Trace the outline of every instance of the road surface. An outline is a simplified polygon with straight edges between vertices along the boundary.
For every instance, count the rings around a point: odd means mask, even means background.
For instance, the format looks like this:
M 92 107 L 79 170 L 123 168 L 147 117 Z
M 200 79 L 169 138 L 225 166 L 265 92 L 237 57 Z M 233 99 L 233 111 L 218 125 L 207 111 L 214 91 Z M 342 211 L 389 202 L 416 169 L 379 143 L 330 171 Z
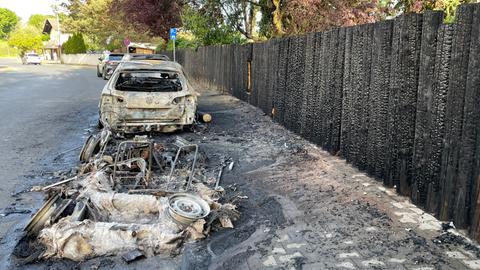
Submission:
M 32 194 L 21 193 L 37 183 L 43 183 L 51 178 L 56 167 L 64 167 L 64 163 L 74 161 L 69 155 L 78 154 L 77 150 L 58 155 L 65 151 L 78 147 L 83 141 L 82 137 L 91 124 L 95 122 L 99 95 L 105 81 L 96 77 L 95 67 L 52 65 L 22 65 L 18 59 L 0 59 L 0 162 L 1 166 L 0 175 L 0 210 L 12 206 L 19 210 L 32 210 L 39 198 L 32 198 Z M 4 244 L 10 244 L 12 239 L 12 233 L 19 223 L 24 222 L 26 214 L 12 214 L 1 218 L 0 227 L 0 236 Z M 7 253 L 3 248 L 0 253 L 4 258 Z

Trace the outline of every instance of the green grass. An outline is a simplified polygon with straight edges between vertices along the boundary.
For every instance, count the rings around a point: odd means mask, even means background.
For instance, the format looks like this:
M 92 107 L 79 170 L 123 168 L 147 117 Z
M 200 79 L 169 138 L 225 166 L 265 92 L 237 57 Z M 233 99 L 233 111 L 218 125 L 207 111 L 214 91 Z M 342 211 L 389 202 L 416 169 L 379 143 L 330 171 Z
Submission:
M 12 57 L 18 57 L 19 53 L 17 49 L 10 47 L 7 43 L 7 41 L 1 40 L 0 41 L 0 56 L 1 58 Z

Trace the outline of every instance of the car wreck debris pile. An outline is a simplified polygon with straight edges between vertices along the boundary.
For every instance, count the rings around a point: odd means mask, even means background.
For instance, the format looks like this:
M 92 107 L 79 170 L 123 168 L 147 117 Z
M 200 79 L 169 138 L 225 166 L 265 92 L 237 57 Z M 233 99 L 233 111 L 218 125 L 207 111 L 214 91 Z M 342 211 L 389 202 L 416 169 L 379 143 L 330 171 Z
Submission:
M 166 136 L 160 141 L 144 136 L 136 136 L 130 139 L 114 136 L 108 128 L 104 128 L 100 133 L 90 136 L 86 141 L 80 153 L 81 165 L 76 176 L 42 188 L 48 199 L 26 226 L 23 246 L 27 245 L 33 252 L 24 253 L 25 261 L 49 258 L 64 258 L 80 261 L 97 256 L 119 254 L 127 261 L 133 258 L 153 256 L 157 254 L 177 255 L 185 242 L 204 238 L 217 228 L 231 227 L 240 214 L 233 202 L 223 201 L 224 189 L 218 184 L 219 176 L 217 171 L 208 171 L 205 156 L 199 147 L 180 137 Z M 229 165 L 222 164 L 222 168 Z

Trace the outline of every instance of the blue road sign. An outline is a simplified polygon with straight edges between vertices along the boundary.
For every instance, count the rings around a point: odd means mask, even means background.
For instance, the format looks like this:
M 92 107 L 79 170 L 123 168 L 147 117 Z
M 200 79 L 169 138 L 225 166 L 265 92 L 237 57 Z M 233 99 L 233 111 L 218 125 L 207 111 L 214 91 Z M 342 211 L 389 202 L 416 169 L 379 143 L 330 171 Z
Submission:
M 171 28 L 170 31 L 170 40 L 176 40 L 177 29 L 175 28 Z

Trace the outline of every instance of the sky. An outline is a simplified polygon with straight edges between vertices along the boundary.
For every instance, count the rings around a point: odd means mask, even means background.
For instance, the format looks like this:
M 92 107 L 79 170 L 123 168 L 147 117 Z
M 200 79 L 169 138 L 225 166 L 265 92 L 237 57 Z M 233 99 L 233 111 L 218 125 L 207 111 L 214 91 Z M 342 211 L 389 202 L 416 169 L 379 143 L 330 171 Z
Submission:
M 48 15 L 53 13 L 51 6 L 62 1 L 58 0 L 0 0 L 0 7 L 9 9 L 15 12 L 21 18 L 23 22 L 26 22 L 30 16 L 30 15 L 35 14 L 43 14 Z

